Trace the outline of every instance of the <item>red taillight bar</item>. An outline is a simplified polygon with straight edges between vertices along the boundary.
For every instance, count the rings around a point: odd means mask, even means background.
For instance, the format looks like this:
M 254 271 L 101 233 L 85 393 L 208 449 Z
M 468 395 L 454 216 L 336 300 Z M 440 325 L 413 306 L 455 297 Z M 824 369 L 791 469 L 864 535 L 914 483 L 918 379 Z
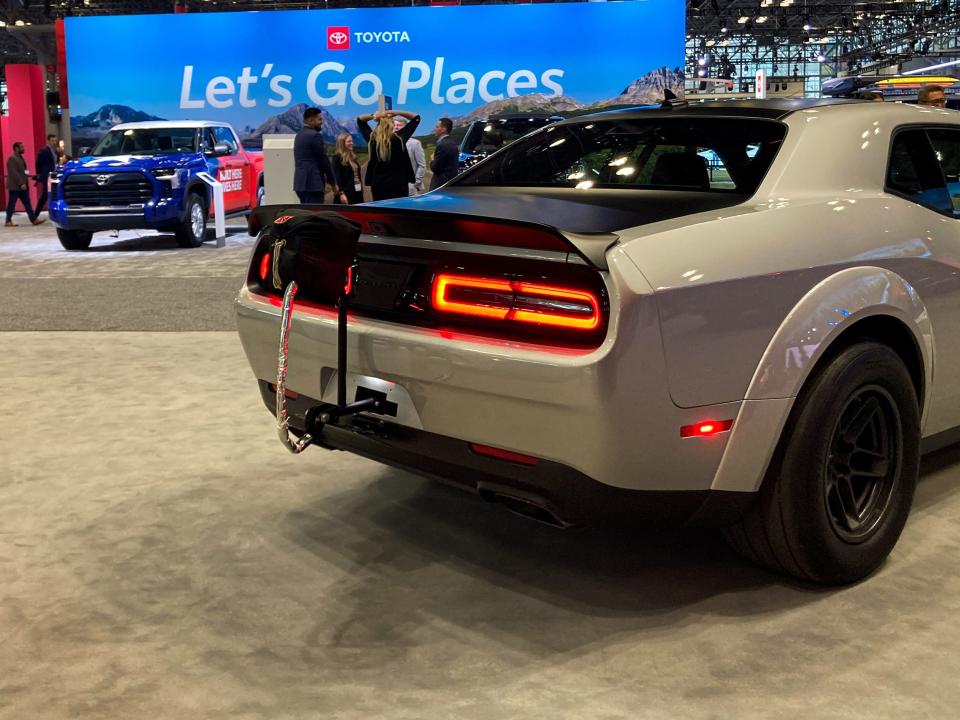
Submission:
M 482 305 L 476 302 L 458 302 L 448 299 L 448 292 L 455 288 L 460 288 L 485 291 L 491 302 L 495 301 L 497 294 L 513 295 L 513 289 L 509 281 L 493 280 L 440 274 L 435 277 L 433 291 L 433 305 L 435 309 L 445 312 L 504 320 L 508 318 L 511 308 L 507 306 Z
M 492 319 L 551 326 L 577 330 L 595 330 L 601 323 L 600 302 L 594 293 L 583 290 L 525 282 L 456 275 L 441 273 L 435 277 L 431 294 L 433 307 L 440 312 Z
M 271 252 L 267 251 L 261 259 L 259 269 L 259 277 L 262 282 L 266 282 L 271 270 Z

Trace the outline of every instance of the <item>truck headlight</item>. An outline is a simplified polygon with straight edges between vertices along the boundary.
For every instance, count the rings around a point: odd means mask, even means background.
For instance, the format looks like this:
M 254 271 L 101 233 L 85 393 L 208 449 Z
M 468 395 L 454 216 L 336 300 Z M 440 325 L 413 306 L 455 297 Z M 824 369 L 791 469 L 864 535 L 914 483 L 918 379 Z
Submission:
M 154 169 L 151 171 L 154 176 L 155 177 L 160 180 L 172 180 L 177 174 L 177 169 L 173 168 L 162 168 L 158 169 Z
M 49 179 L 51 183 L 59 183 L 61 178 L 62 173 L 56 170 L 54 170 L 49 173 Z

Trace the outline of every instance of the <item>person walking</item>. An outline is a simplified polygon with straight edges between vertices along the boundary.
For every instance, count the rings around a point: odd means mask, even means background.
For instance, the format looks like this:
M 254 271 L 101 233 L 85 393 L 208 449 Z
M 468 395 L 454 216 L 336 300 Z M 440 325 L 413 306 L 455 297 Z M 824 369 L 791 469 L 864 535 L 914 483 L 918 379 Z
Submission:
M 433 130 L 434 134 L 438 139 L 430 165 L 433 174 L 430 185 L 430 190 L 434 190 L 454 178 L 458 173 L 459 152 L 457 144 L 450 136 L 453 126 L 450 118 L 442 117 L 438 121 Z
M 294 143 L 294 190 L 302 204 L 323 204 L 326 184 L 332 184 L 335 198 L 340 192 L 328 158 L 321 132 L 322 124 L 322 114 L 320 109 L 311 107 L 306 109 L 303 114 L 304 127 L 297 133 Z
M 39 215 L 48 199 L 48 177 L 58 164 L 58 140 L 56 134 L 48 134 L 47 139 L 47 144 L 38 152 L 36 162 L 36 181 L 39 194 L 39 198 L 35 212 Z
M 374 201 L 408 196 L 409 184 L 415 182 L 415 176 L 405 144 L 412 136 L 420 121 L 420 116 L 406 111 L 390 110 L 370 115 L 361 115 L 356 119 L 362 135 L 368 144 L 369 156 L 366 173 L 366 184 L 370 186 Z M 399 132 L 395 132 L 393 120 L 395 116 L 404 117 L 409 121 Z M 377 120 L 377 126 L 372 131 L 368 123 L 372 119 Z
M 414 137 L 411 136 L 405 143 L 407 152 L 414 171 L 414 181 L 408 185 L 408 195 L 413 196 L 419 194 L 423 189 L 423 180 L 426 168 L 425 157 L 422 143 Z M 395 133 L 399 133 L 407 123 L 406 119 L 396 115 L 393 119 L 394 129 Z
M 23 157 L 24 147 L 21 142 L 14 142 L 13 147 L 13 154 L 7 159 L 7 173 L 8 203 L 6 211 L 5 227 L 15 227 L 16 225 L 12 220 L 15 209 L 16 200 L 20 200 L 32 224 L 37 225 L 43 223 L 44 219 L 39 219 L 31 206 L 28 187 L 29 177 L 26 163 Z
M 354 139 L 349 133 L 343 132 L 336 139 L 336 151 L 332 162 L 333 176 L 339 187 L 339 192 L 335 195 L 333 200 L 335 204 L 356 204 L 364 202 L 360 163 L 354 151 Z

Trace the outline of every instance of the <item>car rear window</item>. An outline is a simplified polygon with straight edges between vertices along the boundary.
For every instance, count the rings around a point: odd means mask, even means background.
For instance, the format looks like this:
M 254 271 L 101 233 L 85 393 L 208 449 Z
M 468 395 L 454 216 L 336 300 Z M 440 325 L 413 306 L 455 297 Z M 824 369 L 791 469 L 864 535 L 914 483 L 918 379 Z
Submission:
M 524 117 L 518 118 L 498 118 L 494 117 L 485 122 L 477 121 L 470 125 L 464 137 L 460 148 L 463 153 L 480 153 L 489 154 L 535 130 L 554 122 L 559 118 Z
M 647 119 L 615 119 L 549 126 L 464 173 L 453 184 L 472 186 L 490 186 L 646 189 L 742 193 L 753 194 L 780 147 L 787 130 L 782 123 L 763 119 L 666 117 L 658 115 Z

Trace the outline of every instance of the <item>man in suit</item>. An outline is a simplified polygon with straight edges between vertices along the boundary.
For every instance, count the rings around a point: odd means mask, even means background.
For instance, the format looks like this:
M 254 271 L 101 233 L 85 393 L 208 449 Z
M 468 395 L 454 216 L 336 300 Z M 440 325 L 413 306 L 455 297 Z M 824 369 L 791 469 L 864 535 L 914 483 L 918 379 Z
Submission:
M 433 174 L 430 185 L 430 190 L 434 190 L 455 177 L 458 173 L 459 150 L 457 144 L 450 136 L 453 126 L 450 118 L 443 117 L 438 120 L 433 130 L 434 134 L 438 138 L 436 146 L 430 165 Z
M 423 147 L 421 142 L 412 136 L 405 144 L 408 155 L 414 172 L 415 178 L 414 183 L 408 183 L 409 196 L 413 196 L 419 194 L 423 189 L 423 181 L 426 165 Z M 399 133 L 407 123 L 407 119 L 397 115 L 393 117 L 394 131 Z
M 317 108 L 306 108 L 303 117 L 304 127 L 297 133 L 294 143 L 294 189 L 301 203 L 308 204 L 323 203 L 326 183 L 332 184 L 336 196 L 339 192 L 321 134 L 322 120 L 321 110 Z
M 56 134 L 48 134 L 47 139 L 47 144 L 38 152 L 36 162 L 36 179 L 39 196 L 36 212 L 38 214 L 43 210 L 48 198 L 48 180 L 50 173 L 56 168 L 58 157 L 58 140 Z
M 13 152 L 7 159 L 7 178 L 8 200 L 6 215 L 5 227 L 16 227 L 13 218 L 16 202 L 19 200 L 23 206 L 32 224 L 37 225 L 43 223 L 44 219 L 39 219 L 30 204 L 28 185 L 29 178 L 27 165 L 23 156 L 24 152 L 24 144 L 16 141 L 12 146 Z

